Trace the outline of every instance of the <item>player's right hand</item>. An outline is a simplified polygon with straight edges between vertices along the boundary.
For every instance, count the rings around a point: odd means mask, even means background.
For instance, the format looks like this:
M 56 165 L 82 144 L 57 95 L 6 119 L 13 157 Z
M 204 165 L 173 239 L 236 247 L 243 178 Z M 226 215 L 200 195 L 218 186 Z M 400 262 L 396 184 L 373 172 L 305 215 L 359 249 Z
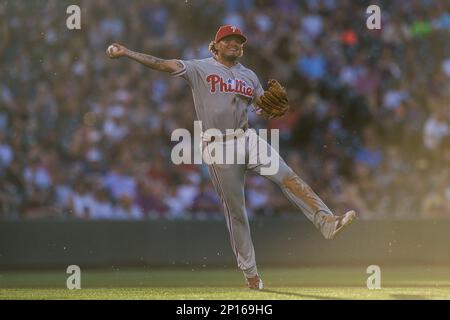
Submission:
M 114 43 L 107 47 L 106 54 L 109 58 L 116 59 L 125 56 L 128 49 L 125 47 L 117 43 Z

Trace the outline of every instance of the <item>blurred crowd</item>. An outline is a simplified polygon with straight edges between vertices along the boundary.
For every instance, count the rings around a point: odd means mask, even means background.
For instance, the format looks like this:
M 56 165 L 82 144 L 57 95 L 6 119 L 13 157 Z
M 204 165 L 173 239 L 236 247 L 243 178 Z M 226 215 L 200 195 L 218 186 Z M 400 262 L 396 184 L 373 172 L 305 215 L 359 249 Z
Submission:
M 104 53 L 109 43 L 118 42 L 133 50 L 164 58 L 209 58 L 208 45 L 221 23 L 240 26 L 249 39 L 241 62 L 256 72 L 261 82 L 276 77 L 287 89 L 292 108 L 287 117 L 266 121 L 249 110 L 250 125 L 255 128 L 280 128 L 280 152 L 290 166 L 339 214 L 350 208 L 356 209 L 363 219 L 381 219 L 450 218 L 450 4 L 446 1 L 414 0 L 409 1 L 289 0 L 200 0 L 66 1 L 20 1 L 0 1 L 0 218 L 13 219 L 48 217 L 91 219 L 222 219 L 221 204 L 211 185 L 206 165 L 175 165 L 170 161 L 172 131 L 178 127 L 193 130 L 194 110 L 190 89 L 184 80 L 153 71 L 127 59 L 109 60 Z M 248 175 L 246 181 L 246 203 L 250 217 L 279 215 L 301 216 L 274 184 L 259 176 Z M 66 9 L 69 4 L 80 4 L 82 30 L 68 30 Z M 377 3 L 381 8 L 382 30 L 368 30 L 366 7 Z

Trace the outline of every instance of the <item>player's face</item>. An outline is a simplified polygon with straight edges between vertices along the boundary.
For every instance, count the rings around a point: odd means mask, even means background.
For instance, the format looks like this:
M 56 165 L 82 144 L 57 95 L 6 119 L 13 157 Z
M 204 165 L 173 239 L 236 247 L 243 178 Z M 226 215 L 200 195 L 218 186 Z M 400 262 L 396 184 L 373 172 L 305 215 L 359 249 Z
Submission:
M 241 54 L 243 46 L 243 39 L 238 36 L 237 36 L 231 35 L 233 36 L 228 36 L 219 41 L 216 47 L 220 56 L 225 59 L 228 60 L 235 60 L 241 56 Z

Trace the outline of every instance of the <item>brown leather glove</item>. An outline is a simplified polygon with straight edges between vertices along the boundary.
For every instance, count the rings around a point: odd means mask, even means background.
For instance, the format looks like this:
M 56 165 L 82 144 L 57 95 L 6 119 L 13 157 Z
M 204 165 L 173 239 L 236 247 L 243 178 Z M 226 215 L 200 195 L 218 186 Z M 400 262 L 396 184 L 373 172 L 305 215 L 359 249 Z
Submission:
M 256 109 L 257 113 L 261 115 L 266 119 L 270 119 L 283 116 L 289 109 L 289 104 L 285 88 L 275 79 L 268 80 L 268 88 L 261 97 L 255 100 Z

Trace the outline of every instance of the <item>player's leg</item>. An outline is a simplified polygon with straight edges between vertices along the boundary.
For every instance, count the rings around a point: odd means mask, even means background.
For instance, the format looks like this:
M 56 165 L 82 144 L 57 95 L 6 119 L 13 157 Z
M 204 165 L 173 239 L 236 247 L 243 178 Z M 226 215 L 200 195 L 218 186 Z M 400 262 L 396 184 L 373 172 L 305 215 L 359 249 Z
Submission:
M 245 164 L 241 165 L 235 164 L 210 164 L 208 167 L 209 173 L 215 189 L 221 200 L 223 205 L 225 217 L 229 233 L 232 249 L 236 257 L 238 266 L 243 272 L 246 278 L 252 278 L 257 275 L 257 271 L 254 248 L 251 237 L 249 223 L 245 206 L 244 186 L 245 180 Z M 203 147 L 207 152 L 211 146 L 204 142 Z
M 250 137 L 249 148 L 254 151 L 249 151 L 250 156 L 256 158 L 248 162 L 257 164 L 249 164 L 248 169 L 261 175 L 266 177 L 278 185 L 289 200 L 304 213 L 307 218 L 320 230 L 326 239 L 331 239 L 344 227 L 351 223 L 355 216 L 355 211 L 350 211 L 342 216 L 335 216 L 332 212 L 314 191 L 291 169 L 277 152 L 261 138 L 254 133 L 250 133 Z M 271 164 L 262 164 L 258 155 L 261 150 L 269 150 L 271 161 L 278 161 L 278 170 L 273 174 L 268 175 L 262 173 L 262 169 L 269 166 Z M 260 147 L 264 144 L 264 148 Z

